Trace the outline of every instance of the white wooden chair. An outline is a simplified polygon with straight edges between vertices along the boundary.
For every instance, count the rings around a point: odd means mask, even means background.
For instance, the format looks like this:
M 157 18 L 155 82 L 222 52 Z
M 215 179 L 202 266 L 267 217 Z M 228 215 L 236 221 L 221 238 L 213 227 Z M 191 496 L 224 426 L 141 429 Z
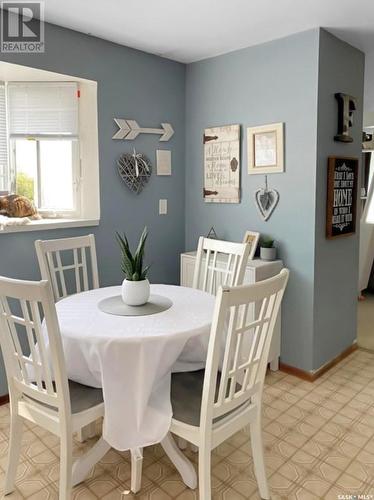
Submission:
M 71 496 L 71 489 L 76 480 L 80 459 L 73 464 L 72 448 L 73 444 L 72 434 L 83 427 L 88 425 L 104 415 L 103 395 L 101 390 L 85 386 L 68 380 L 66 372 L 62 344 L 57 316 L 51 288 L 48 281 L 34 282 L 16 280 L 0 277 L 0 341 L 7 375 L 10 399 L 10 430 L 9 459 L 5 481 L 5 495 L 14 491 L 14 484 L 21 446 L 23 421 L 27 420 L 43 427 L 60 438 L 60 500 L 68 500 Z M 45 323 L 42 328 L 43 318 Z
M 245 269 L 249 258 L 250 246 L 246 243 L 238 243 L 211 239 L 202 237 L 199 238 L 193 282 L 193 288 L 200 289 L 214 295 L 217 291 L 219 286 L 234 286 L 241 285 L 244 279 Z
M 237 286 L 243 283 L 246 267 L 250 255 L 251 247 L 247 242 L 239 243 L 200 237 L 198 243 L 192 287 L 215 295 L 220 286 Z M 179 448 L 183 450 L 187 448 L 187 441 L 181 438 L 177 440 Z M 196 452 L 197 448 L 192 444 L 191 449 Z
M 51 282 L 55 299 L 57 301 L 73 293 L 77 293 L 91 289 L 99 288 L 99 283 L 97 261 L 94 234 L 83 236 L 51 240 L 39 240 L 35 241 L 36 251 L 42 278 Z M 72 258 L 70 263 L 64 263 L 63 258 L 69 254 L 70 253 Z M 88 266 L 86 250 L 89 250 L 90 266 Z M 70 281 L 68 277 L 69 270 L 72 275 Z
M 275 323 L 290 272 L 284 268 L 278 276 L 250 285 L 220 288 L 217 295 L 205 370 L 193 372 L 173 374 L 171 388 L 173 415 L 170 432 L 197 446 L 199 453 L 199 482 L 200 500 L 211 500 L 210 468 L 211 464 L 211 450 L 244 427 L 249 424 L 254 465 L 261 498 L 270 499 L 265 468 L 261 427 L 261 409 L 262 395 L 269 351 Z M 258 317 L 248 322 L 248 309 L 254 302 L 261 305 Z M 246 336 L 251 336 L 250 349 L 244 349 Z M 222 344 L 226 345 L 222 357 Z
M 92 289 L 99 288 L 99 283 L 95 239 L 94 234 L 90 235 L 68 238 L 49 240 L 35 240 L 35 246 L 42 279 L 51 281 L 55 302 L 73 293 L 78 293 Z M 87 439 L 94 436 L 95 432 L 95 423 L 90 426 L 79 430 L 77 437 L 80 442 L 84 442 Z M 64 258 L 71 261 L 68 263 L 64 263 Z M 90 252 L 88 257 L 86 251 Z M 70 280 L 68 275 L 70 272 Z

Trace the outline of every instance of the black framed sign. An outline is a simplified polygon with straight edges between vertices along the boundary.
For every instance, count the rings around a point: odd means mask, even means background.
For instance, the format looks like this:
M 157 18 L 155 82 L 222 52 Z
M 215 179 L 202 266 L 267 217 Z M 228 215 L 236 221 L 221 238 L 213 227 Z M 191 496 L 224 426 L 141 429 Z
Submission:
M 356 227 L 357 186 L 358 186 L 358 158 L 329 157 L 328 162 L 327 197 L 326 224 L 326 237 L 330 239 L 338 237 L 347 236 L 355 233 Z

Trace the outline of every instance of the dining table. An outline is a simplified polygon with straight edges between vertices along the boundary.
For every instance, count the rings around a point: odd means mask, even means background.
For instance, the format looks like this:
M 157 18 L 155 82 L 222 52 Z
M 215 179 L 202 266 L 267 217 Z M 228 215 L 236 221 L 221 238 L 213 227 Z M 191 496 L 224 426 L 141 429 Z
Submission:
M 144 447 L 160 443 L 188 486 L 196 488 L 197 479 L 194 467 L 176 445 L 169 432 L 172 415 L 170 388 L 172 372 L 199 370 L 205 366 L 206 357 L 215 298 L 206 292 L 182 286 L 155 284 L 151 288 L 150 304 L 157 297 L 164 304 L 161 310 L 147 311 L 142 314 L 140 309 L 133 308 L 134 313 L 122 313 L 104 306 L 112 301 L 118 305 L 120 301 L 121 286 L 113 286 L 95 289 L 69 296 L 59 301 L 56 306 L 63 346 L 66 368 L 69 379 L 88 386 L 102 388 L 105 410 L 102 435 L 91 449 L 76 461 L 73 467 L 73 485 L 83 481 L 90 470 L 112 447 L 120 451 L 130 450 L 133 457 L 140 456 Z

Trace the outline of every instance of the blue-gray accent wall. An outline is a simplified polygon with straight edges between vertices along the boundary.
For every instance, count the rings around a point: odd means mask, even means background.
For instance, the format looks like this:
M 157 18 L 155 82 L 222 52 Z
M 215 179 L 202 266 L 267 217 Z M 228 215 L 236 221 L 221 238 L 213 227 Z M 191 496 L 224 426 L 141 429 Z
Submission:
M 318 63 L 319 29 L 315 29 L 282 39 L 192 64 L 187 67 L 186 107 L 186 247 L 190 250 L 195 248 L 198 236 L 207 233 L 213 224 L 219 238 L 241 241 L 246 230 L 253 230 L 276 238 L 280 257 L 292 271 L 282 312 L 282 362 L 308 370 L 313 369 L 312 353 L 313 349 L 314 249 L 316 150 L 317 131 Z M 202 197 L 203 169 L 203 151 L 202 136 L 204 128 L 214 126 L 235 123 L 242 124 L 242 147 L 241 176 L 242 198 L 241 203 L 232 205 L 205 203 Z M 269 187 L 279 190 L 280 198 L 278 206 L 268 222 L 263 222 L 254 203 L 254 192 L 264 185 L 264 175 L 247 175 L 246 127 L 274 122 L 285 122 L 285 172 L 268 176 Z
M 149 241 L 147 252 L 152 266 L 150 279 L 154 282 L 179 283 L 179 255 L 184 249 L 184 187 L 185 103 L 185 65 L 46 23 L 45 28 L 46 50 L 45 54 L 18 55 L 0 54 L 0 60 L 98 81 L 98 109 L 101 216 L 100 225 L 96 227 L 4 234 L 0 234 L 0 275 L 26 279 L 40 279 L 34 247 L 34 240 L 58 238 L 93 233 L 96 239 L 101 285 L 119 284 L 122 279 L 119 263 L 119 250 L 114 238 L 115 230 L 126 230 L 130 240 L 135 242 L 145 224 L 149 229 Z M 122 152 L 131 152 L 134 145 L 138 151 L 147 155 L 154 166 L 154 173 L 141 195 L 133 194 L 121 181 L 116 170 L 116 160 Z M 143 126 L 159 127 L 162 121 L 171 123 L 176 133 L 168 143 L 159 142 L 156 135 L 142 135 L 134 141 L 115 141 L 111 139 L 117 129 L 113 117 L 135 119 Z M 157 177 L 155 173 L 155 162 L 156 148 L 172 149 L 172 161 L 173 175 L 169 177 Z M 168 216 L 158 216 L 158 201 L 161 197 L 168 199 Z M 0 394 L 8 393 L 5 376 L 0 362 Z

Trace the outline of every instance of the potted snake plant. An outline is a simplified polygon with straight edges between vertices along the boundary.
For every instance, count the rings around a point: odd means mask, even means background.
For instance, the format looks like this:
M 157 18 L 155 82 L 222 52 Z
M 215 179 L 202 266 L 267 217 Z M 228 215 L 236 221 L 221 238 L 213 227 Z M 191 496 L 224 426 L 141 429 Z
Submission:
M 260 259 L 268 261 L 272 261 L 276 259 L 276 248 L 274 245 L 274 240 L 270 238 L 265 238 L 261 240 L 260 247 Z
M 127 238 L 125 234 L 122 237 L 117 231 L 116 235 L 121 251 L 122 256 L 121 261 L 121 268 L 126 278 L 123 280 L 121 293 L 124 303 L 131 306 L 137 306 L 145 304 L 149 300 L 150 292 L 150 285 L 147 276 L 150 266 L 144 267 L 143 262 L 145 246 L 148 234 L 147 231 L 147 227 L 145 227 L 142 233 L 135 253 L 131 252 Z

